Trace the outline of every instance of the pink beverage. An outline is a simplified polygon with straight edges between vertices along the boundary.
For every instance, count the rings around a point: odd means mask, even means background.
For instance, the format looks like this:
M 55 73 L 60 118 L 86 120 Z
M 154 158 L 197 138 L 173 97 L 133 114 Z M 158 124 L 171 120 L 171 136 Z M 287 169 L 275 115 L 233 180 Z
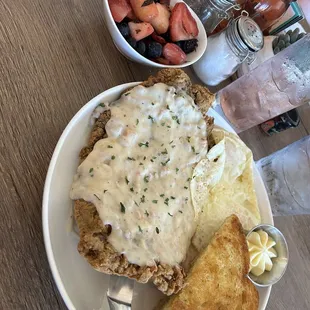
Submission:
M 218 93 L 218 97 L 225 116 L 234 126 L 238 133 L 243 131 L 294 108 L 310 101 L 310 33 L 303 38 L 263 63 L 252 71 L 238 79 L 223 89 Z

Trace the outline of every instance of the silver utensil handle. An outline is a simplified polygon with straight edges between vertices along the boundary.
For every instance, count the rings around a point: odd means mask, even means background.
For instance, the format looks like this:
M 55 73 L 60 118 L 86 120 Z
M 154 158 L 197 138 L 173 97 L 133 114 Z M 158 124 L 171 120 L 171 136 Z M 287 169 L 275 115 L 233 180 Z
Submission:
M 110 309 L 111 310 L 131 310 L 131 306 L 129 305 L 123 304 L 111 299 L 112 298 L 107 297 Z

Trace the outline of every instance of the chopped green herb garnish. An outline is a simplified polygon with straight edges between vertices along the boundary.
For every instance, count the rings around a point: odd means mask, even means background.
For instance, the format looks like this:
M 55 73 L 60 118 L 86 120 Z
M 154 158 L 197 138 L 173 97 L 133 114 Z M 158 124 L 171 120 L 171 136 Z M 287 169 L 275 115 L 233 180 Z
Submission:
M 165 122 L 163 122 L 162 121 L 161 126 L 165 126 Z
M 168 215 L 172 217 L 174 216 L 168 212 Z
M 139 119 L 136 119 L 136 125 L 140 124 L 139 123 Z
M 147 211 L 148 210 L 145 210 L 145 214 L 148 218 L 149 214 Z
M 132 186 L 130 189 L 131 192 L 134 192 L 134 188 Z
M 139 143 L 139 145 L 140 147 L 145 146 L 145 147 L 149 147 L 149 143 L 147 140 L 145 143 L 141 143 L 143 142 Z
M 100 103 L 99 106 L 104 107 L 105 107 L 105 104 L 104 103 Z
M 169 111 L 170 109 L 169 105 L 168 104 L 166 107 Z
M 149 176 L 144 176 L 144 180 L 147 184 L 149 181 Z
M 160 197 L 164 197 L 164 194 L 161 194 Z
M 195 148 L 192 146 L 191 148 L 194 153 L 195 153 Z
M 143 159 L 146 160 L 146 156 L 145 155 Z
M 170 144 L 174 143 L 173 142 L 173 140 L 168 143 Z
M 175 148 L 177 146 L 173 145 L 172 144 L 172 148 Z
M 115 158 L 114 154 L 113 156 L 112 154 L 111 159 L 114 160 Z
M 122 213 L 125 213 L 126 209 L 122 202 L 120 202 L 121 210 Z
M 101 201 L 101 200 L 95 193 L 94 195 L 97 199 Z
M 180 209 L 178 212 L 183 213 Z
M 90 175 L 92 172 L 93 174 L 93 170 L 95 169 L 91 168 L 89 170 Z
M 126 96 L 130 95 L 129 94 L 129 91 L 128 93 L 123 94 Z
M 135 161 L 135 159 L 131 157 L 127 157 L 128 160 Z
M 189 182 L 191 179 L 192 178 L 188 178 L 187 181 Z
M 148 188 L 144 188 L 144 192 L 146 192 Z
M 187 140 L 189 144 L 190 142 L 191 137 L 189 136 L 187 136 Z
M 188 189 L 188 187 L 184 186 L 184 189 Z
M 161 162 L 162 165 L 165 166 L 166 166 L 166 164 L 171 160 L 169 159 L 165 162 Z
M 135 205 L 139 207 L 138 203 L 135 201 L 134 200 Z
M 180 123 L 180 122 L 177 116 L 172 116 L 173 121 L 174 119 L 179 125 Z
M 129 181 L 127 177 L 125 177 L 125 180 L 128 185 L 129 183 Z
M 178 173 L 179 169 L 180 168 L 176 168 L 176 173 Z
M 168 152 L 166 148 L 165 149 L 163 152 L 160 153 L 164 155 L 167 154 L 168 154 Z
M 155 160 L 157 157 L 155 156 L 151 157 Z
M 158 200 L 152 200 L 153 203 L 157 204 Z
M 148 119 L 149 119 L 153 122 L 154 122 L 154 118 L 150 115 L 149 114 Z
M 159 234 L 159 232 L 160 232 L 158 227 L 156 227 L 156 233 Z
M 141 200 L 141 202 L 145 202 L 145 197 L 146 196 L 142 195 Z
M 144 164 L 143 163 L 139 163 L 140 166 Z
M 171 128 L 172 127 L 168 125 L 167 128 Z
M 164 203 L 168 206 L 169 200 L 169 198 L 166 198 Z
M 154 160 L 152 159 L 149 161 L 154 162 Z
M 106 190 L 102 191 L 105 193 L 108 191 Z
M 175 199 L 175 197 L 174 196 L 170 196 L 171 199 Z
M 198 126 L 197 127 L 198 129 L 202 129 Z
M 154 102 L 150 103 L 153 105 L 154 105 Z
M 109 145 L 108 144 L 108 148 L 113 148 L 113 146 Z
M 142 233 L 143 231 L 140 226 L 141 225 L 138 225 L 139 231 L 140 232 Z

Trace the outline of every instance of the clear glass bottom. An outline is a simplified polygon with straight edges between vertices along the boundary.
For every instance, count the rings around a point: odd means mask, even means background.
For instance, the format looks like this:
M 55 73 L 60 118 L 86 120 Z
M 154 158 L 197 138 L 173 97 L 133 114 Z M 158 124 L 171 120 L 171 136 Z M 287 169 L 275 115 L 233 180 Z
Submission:
M 275 153 L 256 162 L 257 167 L 264 181 L 269 197 L 273 213 L 274 216 L 287 215 L 291 215 L 310 214 L 310 135 L 300 140 Z

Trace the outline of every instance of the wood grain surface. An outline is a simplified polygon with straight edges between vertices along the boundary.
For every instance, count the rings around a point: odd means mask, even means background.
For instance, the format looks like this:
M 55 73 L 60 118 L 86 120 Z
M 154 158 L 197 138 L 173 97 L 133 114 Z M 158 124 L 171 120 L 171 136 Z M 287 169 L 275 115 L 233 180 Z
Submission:
M 99 93 L 115 85 L 126 82 L 140 80 L 148 76 L 153 70 L 130 62 L 118 53 L 110 38 L 104 22 L 102 10 L 102 0 L 0 0 L 0 160 L 0 229 L 0 309 L 66 309 L 51 276 L 44 248 L 41 224 L 41 205 L 44 180 L 50 159 L 58 139 L 69 120 L 87 101 Z M 288 271 L 283 279 L 274 288 L 267 308 L 272 310 L 293 309 L 299 310 L 310 309 L 309 283 L 310 273 L 310 216 L 276 218 L 276 224 L 287 236 L 290 248 L 291 259 Z M 256 158 L 266 155 L 309 133 L 310 127 L 310 114 L 309 107 L 302 107 L 303 123 L 296 129 L 287 131 L 274 137 L 265 137 L 256 127 L 242 134 L 243 138 L 253 150 Z

